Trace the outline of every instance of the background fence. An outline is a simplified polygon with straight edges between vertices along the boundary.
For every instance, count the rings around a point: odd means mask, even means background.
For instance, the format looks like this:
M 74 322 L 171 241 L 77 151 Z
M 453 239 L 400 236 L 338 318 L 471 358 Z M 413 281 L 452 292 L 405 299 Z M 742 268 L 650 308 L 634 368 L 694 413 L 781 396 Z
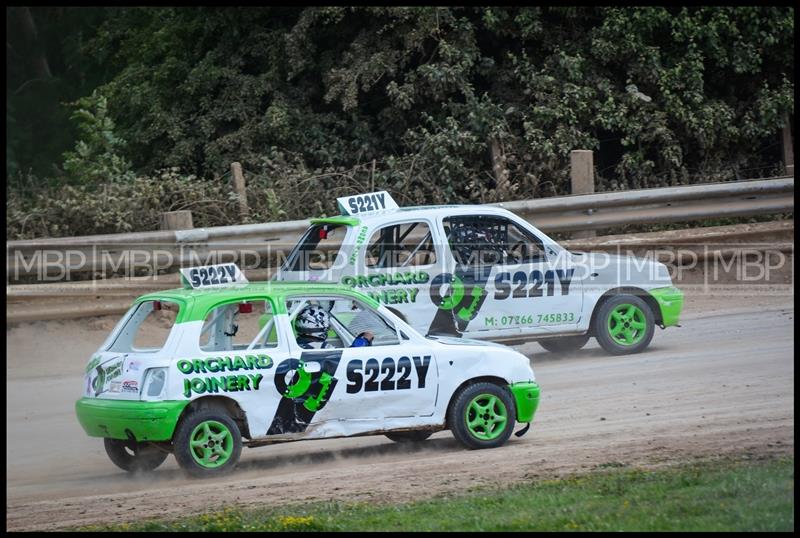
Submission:
M 495 204 L 516 213 L 546 232 L 570 232 L 604 229 L 633 224 L 669 223 L 792 212 L 794 207 L 794 177 L 771 178 L 771 179 L 565 196 L 553 198 L 507 202 Z M 7 241 L 7 276 L 13 282 L 37 275 L 49 274 L 52 278 L 53 268 L 62 264 L 69 274 L 91 273 L 101 275 L 118 270 L 119 257 L 132 247 L 151 253 L 153 266 L 164 272 L 175 272 L 179 266 L 193 263 L 217 250 L 235 246 L 271 260 L 291 247 L 309 224 L 309 219 L 282 222 L 193 229 L 15 241 Z M 232 250 L 230 256 L 219 261 L 241 261 Z

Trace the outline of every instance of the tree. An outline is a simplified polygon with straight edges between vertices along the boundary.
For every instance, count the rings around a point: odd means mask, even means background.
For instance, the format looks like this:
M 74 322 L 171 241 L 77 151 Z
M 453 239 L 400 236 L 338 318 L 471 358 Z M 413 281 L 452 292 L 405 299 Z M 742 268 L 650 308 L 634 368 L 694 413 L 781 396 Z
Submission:
M 375 159 L 377 179 L 419 200 L 480 201 L 567 193 L 569 150 L 590 148 L 598 152 L 599 189 L 635 188 L 710 179 L 730 179 L 770 174 L 778 163 L 778 132 L 784 115 L 793 113 L 794 73 L 794 10 L 789 7 L 663 7 L 632 8 L 544 7 L 392 7 L 222 8 L 109 8 L 95 12 L 99 22 L 88 38 L 63 47 L 85 60 L 96 84 L 81 85 L 86 96 L 95 88 L 108 100 L 108 117 L 116 123 L 117 135 L 128 142 L 124 154 L 142 174 L 170 165 L 208 179 L 225 173 L 231 161 L 241 161 L 253 173 L 266 173 L 268 162 L 286 161 L 298 175 L 315 176 L 315 171 L 351 169 Z M 69 10 L 47 14 L 87 33 Z M 55 36 L 56 24 L 38 24 L 40 35 Z M 22 159 L 30 139 L 14 145 L 17 159 Z M 18 123 L 23 113 L 15 102 L 12 114 Z M 55 74 L 64 63 L 50 61 Z

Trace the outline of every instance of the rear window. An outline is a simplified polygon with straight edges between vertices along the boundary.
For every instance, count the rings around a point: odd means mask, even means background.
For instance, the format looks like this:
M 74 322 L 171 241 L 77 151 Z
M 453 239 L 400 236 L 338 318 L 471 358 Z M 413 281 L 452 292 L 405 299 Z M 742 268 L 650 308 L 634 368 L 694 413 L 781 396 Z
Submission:
M 129 317 L 122 327 L 108 350 L 123 353 L 138 352 L 156 352 L 162 349 L 176 320 L 179 310 L 179 305 L 173 302 L 156 300 L 142 302 L 132 307 Z
M 348 230 L 348 226 L 337 224 L 317 224 L 310 227 L 297 245 L 289 255 L 283 269 L 289 271 L 326 270 L 334 266 Z

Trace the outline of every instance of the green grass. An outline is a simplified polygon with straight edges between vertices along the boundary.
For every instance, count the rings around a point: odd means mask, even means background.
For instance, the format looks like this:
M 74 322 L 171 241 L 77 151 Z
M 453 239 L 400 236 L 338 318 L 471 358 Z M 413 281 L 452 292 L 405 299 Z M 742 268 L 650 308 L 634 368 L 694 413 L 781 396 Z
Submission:
M 555 480 L 536 480 L 502 489 L 481 489 L 468 493 L 394 505 L 359 503 L 319 503 L 242 511 L 233 509 L 169 521 L 149 521 L 132 524 L 84 527 L 77 530 L 146 531 L 247 531 L 325 530 L 342 531 L 381 530 L 423 531 L 430 530 L 501 531 L 534 530 L 633 531 L 790 531 L 794 529 L 794 457 L 757 461 L 733 460 L 688 464 L 652 471 L 622 467 L 617 464 L 602 465 L 597 472 Z M 324 489 L 323 483 L 309 487 Z

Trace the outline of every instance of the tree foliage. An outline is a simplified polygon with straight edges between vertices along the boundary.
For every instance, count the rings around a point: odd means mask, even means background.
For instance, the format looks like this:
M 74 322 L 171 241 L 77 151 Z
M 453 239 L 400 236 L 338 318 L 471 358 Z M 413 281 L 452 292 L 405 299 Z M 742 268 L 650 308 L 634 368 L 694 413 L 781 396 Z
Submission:
M 422 7 L 104 8 L 92 35 L 65 47 L 87 61 L 114 126 L 113 135 L 127 144 L 114 148 L 142 175 L 167 166 L 207 179 L 223 177 L 231 161 L 241 161 L 250 176 L 264 177 L 275 172 L 265 163 L 284 162 L 283 177 L 321 178 L 307 205 L 334 211 L 330 190 L 343 185 L 334 175 L 345 170 L 357 182 L 380 186 L 422 202 L 443 201 L 462 202 L 534 197 L 569 193 L 569 152 L 574 149 L 595 149 L 599 191 L 770 175 L 780 168 L 778 133 L 787 115 L 793 116 L 794 74 L 794 9 L 789 7 L 488 7 Z M 17 108 L 7 107 L 7 125 L 18 125 Z M 19 160 L 25 143 L 6 147 Z M 288 214 L 296 214 L 292 200 L 286 200 Z M 99 137 L 83 132 L 83 141 Z
M 71 118 L 77 123 L 81 136 L 76 145 L 74 151 L 65 152 L 63 168 L 66 174 L 76 183 L 100 184 L 109 181 L 121 181 L 133 179 L 134 175 L 131 170 L 131 164 L 122 154 L 125 148 L 125 141 L 115 134 L 115 124 L 109 116 L 107 98 L 95 91 L 90 96 L 82 98 L 71 104 L 76 108 Z

